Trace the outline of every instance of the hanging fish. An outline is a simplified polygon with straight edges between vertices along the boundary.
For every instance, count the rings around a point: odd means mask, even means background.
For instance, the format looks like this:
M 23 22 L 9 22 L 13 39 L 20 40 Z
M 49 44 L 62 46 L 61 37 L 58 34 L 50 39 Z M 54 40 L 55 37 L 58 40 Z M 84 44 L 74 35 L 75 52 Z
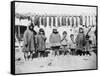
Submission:
M 58 27 L 60 27 L 60 18 L 59 16 L 57 20 L 58 22 Z
M 68 27 L 70 24 L 70 17 L 68 17 Z
M 87 29 L 87 16 L 85 16 L 85 26 Z
M 76 27 L 78 27 L 78 17 L 76 17 Z
M 89 26 L 87 27 L 90 27 L 91 26 L 90 23 L 90 16 L 88 16 L 88 18 Z
M 61 23 L 62 21 L 61 25 L 63 26 L 63 15 L 61 18 Z
M 66 26 L 66 17 L 63 17 L 63 25 Z
M 53 17 L 53 26 L 55 26 L 55 17 Z
M 45 18 L 45 25 L 47 28 L 47 15 Z
M 43 25 L 43 16 L 41 16 L 41 25 Z
M 34 24 L 37 26 L 39 26 L 39 16 L 37 14 L 34 18 Z
M 82 16 L 79 16 L 80 20 L 80 25 L 82 25 L 83 21 Z
M 43 26 L 45 26 L 45 15 L 43 18 Z
M 44 20 L 44 27 L 48 26 L 47 25 L 47 17 L 45 15 Z
M 74 27 L 74 17 L 72 17 L 72 27 Z
M 49 15 L 49 25 L 51 28 L 51 17 Z

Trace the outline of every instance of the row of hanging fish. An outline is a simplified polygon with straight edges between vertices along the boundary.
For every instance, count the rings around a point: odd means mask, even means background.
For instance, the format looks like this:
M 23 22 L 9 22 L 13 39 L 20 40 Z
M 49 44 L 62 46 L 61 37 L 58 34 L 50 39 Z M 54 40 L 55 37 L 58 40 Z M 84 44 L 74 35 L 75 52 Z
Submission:
M 31 20 L 34 24 L 35 25 L 39 26 L 42 25 L 45 27 L 48 26 L 57 26 L 58 27 L 63 26 L 67 26 L 78 27 L 78 25 L 81 25 L 87 27 L 94 25 L 96 25 L 97 17 L 95 15 L 89 16 L 82 16 L 84 15 L 76 16 L 49 16 L 45 15 L 41 16 L 42 15 L 35 15 L 37 16 L 28 17 L 30 16 L 26 17 L 22 16 L 22 18 L 20 15 L 19 19 L 26 19 Z

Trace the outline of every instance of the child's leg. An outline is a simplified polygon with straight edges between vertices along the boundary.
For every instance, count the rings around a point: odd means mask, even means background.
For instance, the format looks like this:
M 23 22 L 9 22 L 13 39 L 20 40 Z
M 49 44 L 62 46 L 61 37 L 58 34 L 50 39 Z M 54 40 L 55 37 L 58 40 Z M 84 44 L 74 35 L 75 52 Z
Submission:
M 27 60 L 27 56 L 28 56 L 27 52 L 24 52 L 24 56 L 25 60 Z
M 56 57 L 57 53 L 56 48 L 54 54 Z
M 41 51 L 43 52 L 42 55 L 43 57 L 47 56 L 45 54 L 45 50 Z
M 31 58 L 30 57 L 30 51 L 28 51 L 27 54 L 27 59 Z
M 53 50 L 52 55 L 55 56 L 55 50 Z
M 72 55 L 75 55 L 75 49 L 72 48 Z
M 67 55 L 69 53 L 67 45 L 65 45 L 64 48 L 64 55 Z
M 70 48 L 70 49 L 70 53 L 72 56 L 73 52 L 72 48 Z
M 64 44 L 63 47 L 63 55 L 66 55 L 66 50 Z
M 65 55 L 65 48 L 63 44 L 62 47 L 62 55 Z
M 75 56 L 75 48 L 72 50 L 74 51 L 73 53 Z
M 30 57 L 32 60 L 33 51 L 30 51 Z
M 57 47 L 55 50 L 56 51 L 56 55 L 59 56 L 59 51 Z
M 40 57 L 40 51 L 38 51 L 38 57 Z
M 71 55 L 73 55 L 73 49 L 71 47 Z
M 44 51 L 43 49 L 40 53 L 40 57 L 44 57 Z
M 54 55 L 57 56 L 57 49 L 54 49 Z
M 59 50 L 57 50 L 57 54 L 59 57 Z
M 52 55 L 55 56 L 55 51 L 54 47 L 50 47 L 52 48 Z
M 43 51 L 40 51 L 40 57 L 44 56 L 43 55 Z
M 56 50 L 52 49 L 52 56 L 55 56 L 55 51 Z

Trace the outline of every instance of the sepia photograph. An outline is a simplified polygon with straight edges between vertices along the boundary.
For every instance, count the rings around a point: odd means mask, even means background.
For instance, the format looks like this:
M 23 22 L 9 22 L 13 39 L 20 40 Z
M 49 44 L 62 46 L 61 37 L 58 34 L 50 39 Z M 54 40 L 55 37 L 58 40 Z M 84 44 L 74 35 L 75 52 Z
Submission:
M 15 64 L 14 69 L 15 67 L 15 74 L 38 73 L 49 72 L 71 71 L 88 70 L 95 70 L 98 68 L 97 61 L 97 51 L 98 53 L 97 46 L 97 20 L 97 6 L 88 5 L 84 5 L 64 4 L 49 3 L 29 2 L 25 2 L 15 1 L 14 4 L 15 8 L 14 9 L 14 24 L 11 26 L 14 26 L 14 49 L 16 50 L 12 50 L 10 51 L 14 51 L 13 64 Z

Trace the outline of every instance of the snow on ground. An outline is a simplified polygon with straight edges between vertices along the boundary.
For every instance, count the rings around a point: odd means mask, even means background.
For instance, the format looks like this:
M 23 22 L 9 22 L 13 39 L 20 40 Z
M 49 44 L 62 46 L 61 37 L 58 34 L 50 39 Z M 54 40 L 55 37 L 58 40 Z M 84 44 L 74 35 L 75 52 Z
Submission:
M 91 51 L 92 55 L 93 56 L 76 56 L 68 55 L 62 56 L 64 55 L 54 57 L 54 56 L 51 55 L 47 57 L 43 58 L 36 58 L 32 60 L 29 60 L 20 62 L 16 62 L 15 65 L 15 72 L 18 73 L 30 73 L 41 72 L 56 71 L 72 70 L 76 70 L 87 69 L 96 69 L 96 55 L 92 52 Z

